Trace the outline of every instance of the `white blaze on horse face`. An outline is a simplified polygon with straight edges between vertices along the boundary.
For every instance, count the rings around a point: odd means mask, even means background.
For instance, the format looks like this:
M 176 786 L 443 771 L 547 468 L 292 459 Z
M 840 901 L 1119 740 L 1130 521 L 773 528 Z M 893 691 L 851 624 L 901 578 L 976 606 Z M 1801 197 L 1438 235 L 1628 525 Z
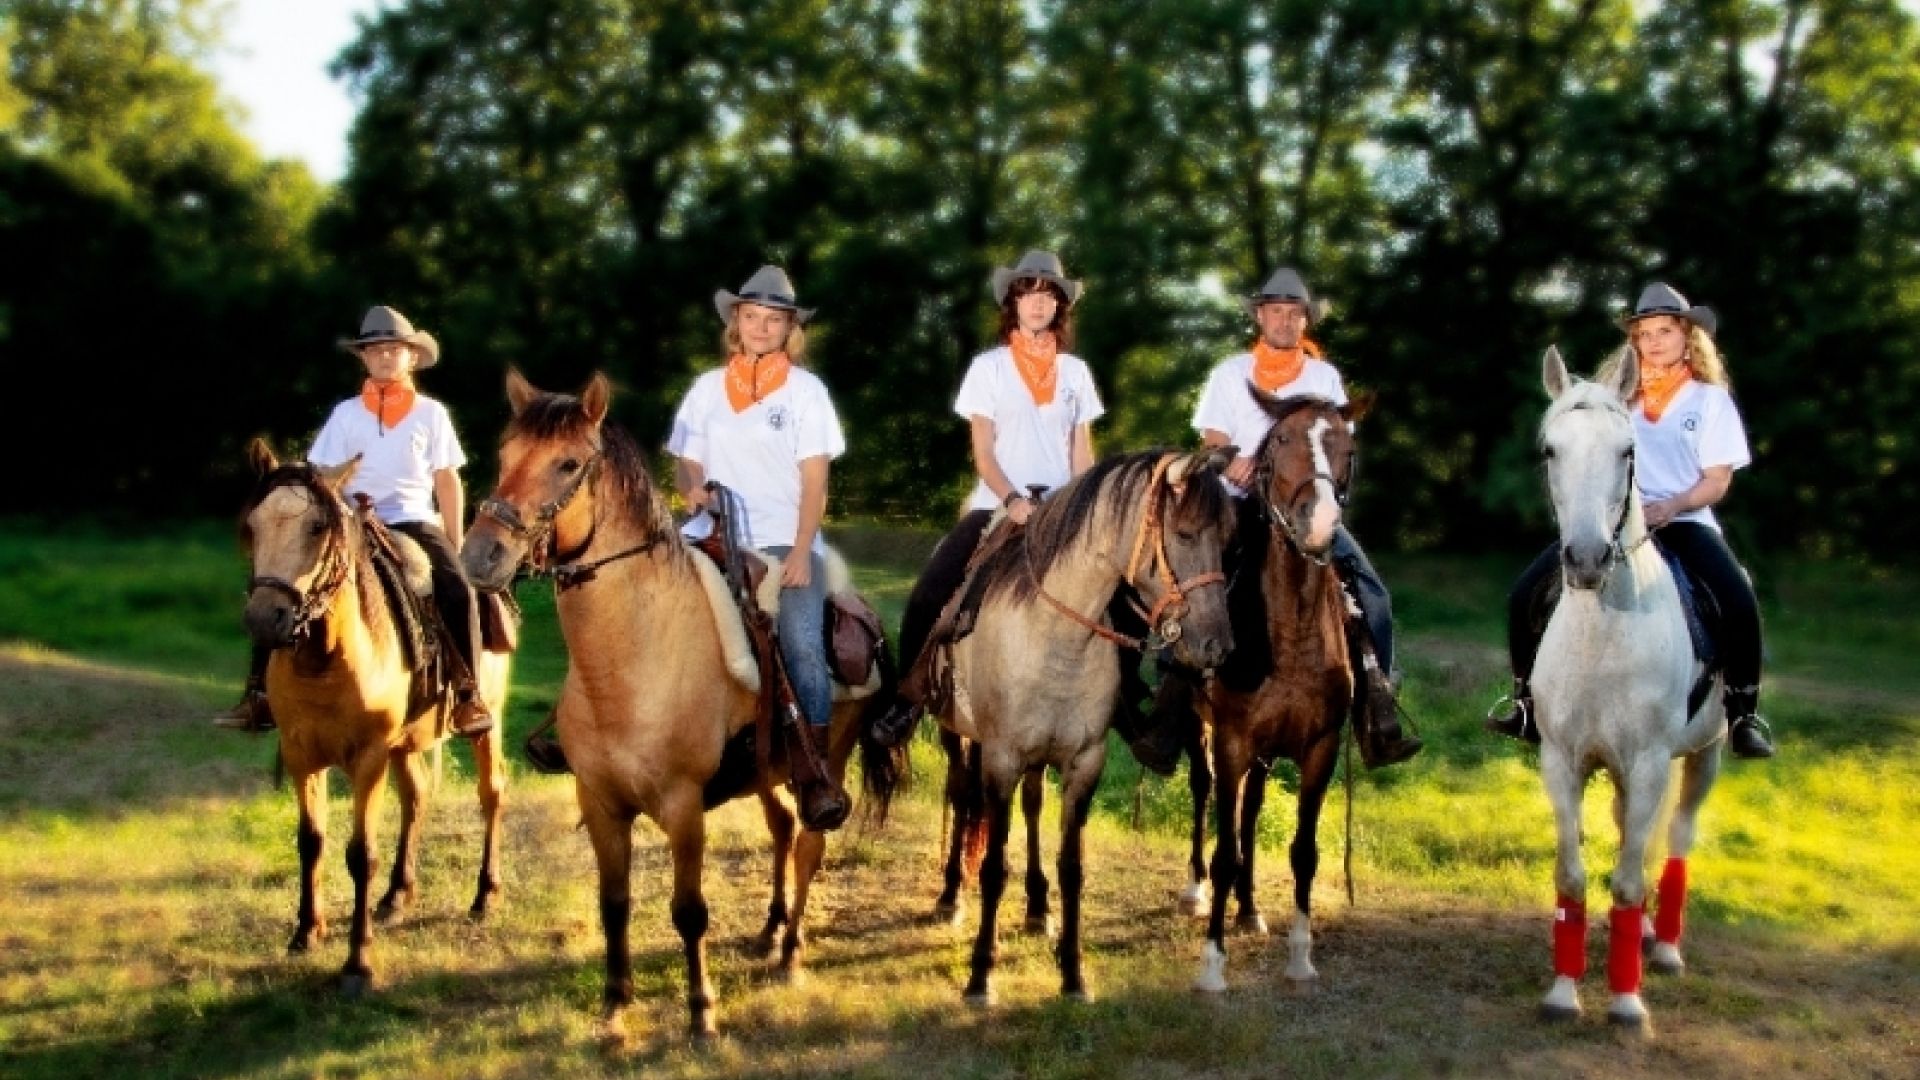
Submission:
M 1333 530 L 1339 525 L 1340 509 L 1330 477 L 1332 473 L 1330 459 L 1325 447 L 1325 438 L 1331 422 L 1323 417 L 1314 421 L 1307 434 L 1315 475 L 1314 484 L 1316 495 L 1312 517 L 1308 523 L 1305 540 L 1307 545 L 1316 550 L 1323 550 L 1332 543 Z

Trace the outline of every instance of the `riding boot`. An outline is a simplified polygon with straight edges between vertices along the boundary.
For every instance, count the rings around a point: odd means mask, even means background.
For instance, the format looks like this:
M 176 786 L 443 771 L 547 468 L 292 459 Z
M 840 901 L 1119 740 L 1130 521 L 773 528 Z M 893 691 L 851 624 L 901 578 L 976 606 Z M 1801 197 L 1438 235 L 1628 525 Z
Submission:
M 1757 714 L 1758 685 L 1741 688 L 1728 688 L 1723 695 L 1724 712 L 1729 719 L 1728 746 L 1734 756 L 1746 759 L 1761 759 L 1774 757 L 1775 752 L 1768 723 Z
M 265 689 L 265 670 L 268 652 L 256 645 L 241 700 L 230 709 L 216 716 L 211 723 L 217 728 L 254 733 L 262 733 L 275 730 L 277 725 L 270 709 Z
M 1163 671 L 1151 712 L 1142 720 L 1133 720 L 1134 735 L 1126 735 L 1131 752 L 1142 766 L 1163 777 L 1173 775 L 1183 751 L 1190 725 L 1195 722 L 1192 702 L 1194 690 L 1191 674 L 1180 668 L 1170 666 Z M 1123 673 L 1121 707 L 1124 711 L 1131 704 L 1136 717 L 1138 696 L 1127 693 L 1128 681 Z M 1144 683 L 1135 672 L 1132 681 L 1144 691 Z
M 830 758 L 830 728 L 826 725 L 803 724 L 804 738 L 792 738 L 791 773 L 798 799 L 801 822 L 809 829 L 820 832 L 836 830 L 850 814 L 851 802 L 846 792 L 832 777 L 828 765 Z
M 1483 727 L 1490 732 L 1535 744 L 1540 743 L 1540 735 L 1535 720 L 1535 712 L 1529 682 L 1526 678 L 1515 677 L 1512 692 L 1492 705 L 1485 717 Z
M 1406 761 L 1423 750 L 1423 740 L 1403 732 L 1398 718 L 1397 685 L 1377 664 L 1373 663 L 1369 654 L 1365 674 L 1362 708 L 1366 728 L 1360 741 L 1361 757 L 1368 770 Z
M 485 735 L 493 729 L 495 720 L 474 684 L 469 681 L 456 690 L 455 701 L 449 716 L 449 723 L 454 734 L 469 738 L 475 738 Z

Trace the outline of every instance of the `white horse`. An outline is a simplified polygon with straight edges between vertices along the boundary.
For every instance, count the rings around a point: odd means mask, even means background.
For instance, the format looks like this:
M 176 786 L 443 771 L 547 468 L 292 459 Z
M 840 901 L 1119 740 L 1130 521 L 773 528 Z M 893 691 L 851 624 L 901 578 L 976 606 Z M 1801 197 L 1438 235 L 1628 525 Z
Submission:
M 1595 769 L 1605 768 L 1615 787 L 1613 811 L 1622 842 L 1613 875 L 1608 966 L 1610 1023 L 1643 1029 L 1649 1017 L 1640 996 L 1643 937 L 1650 937 L 1651 967 L 1672 974 L 1683 968 L 1679 945 L 1686 890 L 1685 860 L 1694 840 L 1697 813 L 1717 775 L 1725 724 L 1717 691 L 1689 718 L 1686 708 L 1690 688 L 1700 676 L 1675 580 L 1650 539 L 1635 485 L 1634 427 L 1626 404 L 1637 390 L 1638 366 L 1626 362 L 1609 384 L 1570 379 L 1556 348 L 1544 356 L 1543 381 L 1552 401 L 1542 421 L 1540 443 L 1547 462 L 1549 493 L 1558 525 L 1565 589 L 1541 640 L 1533 680 L 1541 739 L 1541 772 L 1557 821 L 1557 900 L 1553 937 L 1555 980 L 1540 1009 L 1548 1020 L 1579 1016 L 1578 982 L 1586 967 L 1586 876 L 1581 857 L 1581 811 L 1584 783 Z M 1668 836 L 1669 859 L 1660 881 L 1658 916 L 1647 920 L 1645 859 L 1676 757 L 1684 758 L 1683 777 Z

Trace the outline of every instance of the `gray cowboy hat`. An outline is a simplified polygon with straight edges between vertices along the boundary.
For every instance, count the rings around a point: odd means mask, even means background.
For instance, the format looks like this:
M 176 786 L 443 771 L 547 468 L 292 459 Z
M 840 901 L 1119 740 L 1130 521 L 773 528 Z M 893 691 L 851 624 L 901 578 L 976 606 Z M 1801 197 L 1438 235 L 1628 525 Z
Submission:
M 357 354 L 364 347 L 382 342 L 397 341 L 413 346 L 419 354 L 417 369 L 425 369 L 437 363 L 440 355 L 440 348 L 435 338 L 429 333 L 416 330 L 408 319 L 395 309 L 385 306 L 373 306 L 363 316 L 358 337 L 339 339 L 337 343 L 342 349 Z
M 1304 306 L 1309 325 L 1316 324 L 1330 312 L 1331 304 L 1324 300 L 1314 300 L 1298 272 L 1290 267 L 1281 267 L 1275 271 L 1258 292 L 1243 298 L 1242 303 L 1250 317 L 1254 317 L 1258 307 L 1271 302 L 1295 302 Z
M 1026 252 L 1013 267 L 997 268 L 992 272 L 990 284 L 997 303 L 1004 305 L 1008 291 L 1015 281 L 1025 278 L 1035 278 L 1049 282 L 1061 289 L 1069 307 L 1073 306 L 1084 292 L 1084 283 L 1066 278 L 1060 259 L 1053 253 L 1036 249 Z
M 804 324 L 814 315 L 814 310 L 797 307 L 794 288 L 784 269 L 771 265 L 763 265 L 750 277 L 737 294 L 723 289 L 716 291 L 714 298 L 716 309 L 723 322 L 730 321 L 735 307 L 742 302 L 793 312 L 797 323 Z
M 1657 315 L 1665 315 L 1683 319 L 1699 327 L 1711 337 L 1717 333 L 1717 315 L 1711 308 L 1703 305 L 1693 305 L 1679 292 L 1663 282 L 1654 282 L 1646 287 L 1640 295 L 1631 312 L 1622 318 L 1622 325 L 1629 326 L 1641 319 Z

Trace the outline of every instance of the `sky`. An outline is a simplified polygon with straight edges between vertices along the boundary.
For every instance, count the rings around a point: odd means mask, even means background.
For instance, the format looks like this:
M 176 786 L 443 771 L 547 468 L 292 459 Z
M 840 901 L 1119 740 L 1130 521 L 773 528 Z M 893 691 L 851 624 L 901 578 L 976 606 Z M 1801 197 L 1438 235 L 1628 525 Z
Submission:
M 229 0 L 223 31 L 224 44 L 211 60 L 224 95 L 243 112 L 242 128 L 267 158 L 300 158 L 323 183 L 337 180 L 345 172 L 346 134 L 355 110 L 345 86 L 327 75 L 326 66 L 355 35 L 355 13 L 371 15 L 380 7 L 379 0 Z

